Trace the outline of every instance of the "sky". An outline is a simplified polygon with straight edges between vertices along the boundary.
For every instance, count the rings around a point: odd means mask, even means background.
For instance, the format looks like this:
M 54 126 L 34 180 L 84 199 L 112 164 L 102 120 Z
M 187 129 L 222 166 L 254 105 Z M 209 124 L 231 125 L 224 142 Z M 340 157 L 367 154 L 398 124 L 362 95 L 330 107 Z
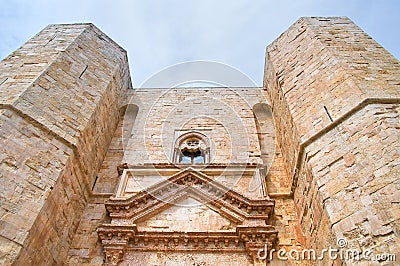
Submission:
M 161 70 L 173 65 L 189 61 L 200 60 L 211 61 L 225 64 L 240 71 L 254 81 L 255 85 L 262 86 L 265 48 L 301 16 L 347 16 L 398 59 L 400 58 L 400 0 L 304 0 L 300 1 L 292 0 L 252 0 L 204 0 L 200 1 L 184 0 L 144 0 L 140 1 L 130 0 L 73 0 L 57 1 L 35 0 L 0 0 L 0 59 L 4 58 L 38 32 L 49 24 L 88 22 L 93 23 L 127 51 L 132 80 L 135 87 L 139 87 L 149 78 Z M 163 82 L 159 81 L 158 87 L 163 87 Z

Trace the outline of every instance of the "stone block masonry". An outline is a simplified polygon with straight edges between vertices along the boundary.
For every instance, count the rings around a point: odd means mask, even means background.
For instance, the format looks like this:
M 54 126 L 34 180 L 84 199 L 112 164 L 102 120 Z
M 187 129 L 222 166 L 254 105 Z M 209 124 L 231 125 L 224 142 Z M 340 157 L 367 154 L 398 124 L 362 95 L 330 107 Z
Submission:
M 138 106 L 139 111 L 132 136 L 128 141 L 124 157 L 126 161 L 133 161 L 137 164 L 150 163 L 167 163 L 173 161 L 172 152 L 176 138 L 176 134 L 190 130 L 196 130 L 208 135 L 216 148 L 212 152 L 210 161 L 214 163 L 257 163 L 260 156 L 260 151 L 252 108 L 257 103 L 262 100 L 261 91 L 257 88 L 199 88 L 195 89 L 187 88 L 167 89 L 163 88 L 159 89 L 136 89 L 131 101 Z
M 93 191 L 112 194 L 120 181 L 116 167 L 124 162 L 136 168 L 152 167 L 158 164 L 160 168 L 155 171 L 136 170 L 135 175 L 138 180 L 149 180 L 159 178 L 163 171 L 179 171 L 172 163 L 174 143 L 180 132 L 195 130 L 209 136 L 212 143 L 211 164 L 226 166 L 231 163 L 235 164 L 258 163 L 261 155 L 259 139 L 260 129 L 257 129 L 253 108 L 256 104 L 267 101 L 261 88 L 214 88 L 153 88 L 149 89 L 141 88 L 134 91 L 130 104 L 136 106 L 137 113 L 133 115 L 127 113 L 119 124 L 102 165 Z M 150 232 L 164 230 L 169 234 L 182 231 L 198 233 L 199 237 L 208 231 L 217 232 L 223 230 L 232 233 L 235 229 L 235 224 L 206 207 L 190 208 L 184 206 L 195 206 L 201 202 L 192 203 L 193 199 L 187 198 L 173 206 L 137 224 L 138 230 Z M 99 244 L 96 230 L 110 219 L 104 209 L 104 199 L 92 198 L 85 210 L 65 261 L 65 265 L 102 265 L 106 255 L 102 254 L 106 247 Z M 121 264 L 150 264 L 179 263 L 186 265 L 190 262 L 195 263 L 220 264 L 225 265 L 229 264 L 228 256 L 205 250 L 185 251 L 177 247 L 175 251 L 171 250 L 178 242 L 163 251 L 150 250 L 153 240 L 149 240 L 148 253 L 138 250 L 127 250 Z M 293 200 L 289 199 L 278 199 L 279 204 L 275 209 L 273 221 L 279 232 L 279 247 L 287 250 L 300 249 L 303 242 Z M 237 175 L 240 171 L 215 174 L 211 176 L 211 169 L 206 173 L 223 184 L 231 187 L 242 195 L 249 197 L 259 197 L 258 193 L 249 193 L 249 184 L 254 171 L 246 175 Z M 282 184 L 268 186 L 276 194 L 285 192 L 287 187 L 287 178 L 279 153 L 273 164 L 269 175 L 271 182 Z M 234 258 L 240 265 L 253 265 L 252 259 L 242 249 L 242 253 L 230 253 L 229 258 Z M 271 139 L 264 148 L 268 152 L 275 152 L 275 141 Z M 128 140 L 123 139 L 124 132 L 129 128 L 129 123 L 133 123 Z M 129 192 L 129 180 L 125 192 L 134 193 L 139 191 Z M 128 221 L 128 226 L 137 223 L 133 221 Z M 119 221 L 112 221 L 113 225 Z
M 347 18 L 301 18 L 267 48 L 264 85 L 269 95 L 277 129 L 277 136 L 292 184 L 292 191 L 302 227 L 310 246 L 320 248 L 328 247 L 339 238 L 346 237 L 350 247 L 364 250 L 368 248 L 379 254 L 387 252 L 400 254 L 399 205 L 395 195 L 398 194 L 400 170 L 398 161 L 400 156 L 399 142 L 400 64 L 395 58 Z
M 337 239 L 346 238 L 347 248 L 362 251 L 371 249 L 375 254 L 395 254 L 400 258 L 400 70 L 400 63 L 348 18 L 301 18 L 267 48 L 263 88 L 172 88 L 132 89 L 126 52 L 92 24 L 50 25 L 0 63 L 0 265 L 98 265 L 163 264 L 198 265 L 239 263 L 245 265 L 352 265 L 352 260 L 282 261 L 276 256 L 269 262 L 257 259 L 257 251 L 267 243 L 271 249 L 302 252 L 306 248 L 314 248 L 318 254 L 324 249 L 335 246 Z M 198 145 L 205 164 L 189 165 L 180 161 L 190 140 Z M 155 185 L 158 177 L 169 180 Z
M 50 25 L 5 59 L 0 64 L 0 142 L 0 181 L 2 185 L 0 189 L 0 264 L 33 265 L 50 265 L 61 264 L 65 259 L 71 242 L 87 200 L 90 195 L 93 182 L 102 162 L 119 119 L 119 108 L 125 100 L 126 90 L 131 88 L 126 52 L 94 26 L 90 24 L 75 24 L 71 25 Z

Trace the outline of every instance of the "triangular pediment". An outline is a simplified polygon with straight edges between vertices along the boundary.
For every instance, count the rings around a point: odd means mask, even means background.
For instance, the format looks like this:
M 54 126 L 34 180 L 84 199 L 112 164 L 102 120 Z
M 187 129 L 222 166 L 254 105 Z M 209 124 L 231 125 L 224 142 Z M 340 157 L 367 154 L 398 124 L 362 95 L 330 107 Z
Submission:
M 181 231 L 185 232 L 218 231 L 224 230 L 225 231 L 234 231 L 236 227 L 234 223 L 211 208 L 204 203 L 192 197 L 187 197 L 177 201 L 170 205 L 170 207 L 159 212 L 141 222 L 136 223 L 139 231 Z
M 119 261 L 126 250 L 147 251 L 196 251 L 219 252 L 241 252 L 245 250 L 252 256 L 261 248 L 266 247 L 271 248 L 276 239 L 277 235 L 275 228 L 267 223 L 274 206 L 274 201 L 269 199 L 257 200 L 247 198 L 210 178 L 205 174 L 191 168 L 187 168 L 163 181 L 151 186 L 128 198 L 111 197 L 105 204 L 111 221 L 100 226 L 97 231 L 108 261 Z
M 189 197 L 195 198 L 201 201 L 211 209 L 215 210 L 221 215 L 236 223 L 241 224 L 245 220 L 249 218 L 267 220 L 273 209 L 274 202 L 268 199 L 260 200 L 252 200 L 234 191 L 194 169 L 189 167 L 163 181 L 149 187 L 135 195 L 128 198 L 111 198 L 106 204 L 107 209 L 110 213 L 110 218 L 116 218 L 131 219 L 132 222 L 142 221 L 151 217 L 174 204 L 178 200 Z

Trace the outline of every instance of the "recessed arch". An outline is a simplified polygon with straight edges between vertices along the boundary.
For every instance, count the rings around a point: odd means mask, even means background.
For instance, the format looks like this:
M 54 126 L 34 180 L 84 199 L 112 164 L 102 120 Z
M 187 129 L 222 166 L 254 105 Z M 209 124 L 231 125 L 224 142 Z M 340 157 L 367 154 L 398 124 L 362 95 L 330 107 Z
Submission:
M 268 104 L 264 103 L 258 103 L 253 106 L 253 112 L 255 116 L 255 119 L 261 152 L 261 158 L 265 166 L 270 166 L 274 155 L 276 146 L 275 139 L 275 133 L 276 135 L 275 128 L 271 108 Z
M 134 125 L 139 111 L 139 107 L 135 104 L 128 104 L 123 107 L 125 109 L 124 112 L 123 123 L 122 128 L 123 130 L 122 135 L 122 139 L 123 149 L 125 150 L 131 137 Z

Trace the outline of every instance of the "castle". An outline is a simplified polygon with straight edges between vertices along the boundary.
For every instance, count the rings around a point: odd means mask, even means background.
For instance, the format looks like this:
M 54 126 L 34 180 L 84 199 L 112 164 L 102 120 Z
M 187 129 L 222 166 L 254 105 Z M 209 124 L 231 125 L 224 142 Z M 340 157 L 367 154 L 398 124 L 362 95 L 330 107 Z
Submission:
M 245 88 L 210 87 L 184 88 L 132 88 L 126 51 L 92 24 L 49 25 L 1 62 L 0 67 L 0 183 L 0 265 L 351 265 L 361 263 L 393 265 L 400 254 L 400 63 L 349 19 L 341 17 L 313 17 L 300 19 L 267 47 L 263 87 Z M 327 249 L 359 251 L 351 257 L 320 255 Z M 304 250 L 314 250 L 319 257 L 300 258 Z

